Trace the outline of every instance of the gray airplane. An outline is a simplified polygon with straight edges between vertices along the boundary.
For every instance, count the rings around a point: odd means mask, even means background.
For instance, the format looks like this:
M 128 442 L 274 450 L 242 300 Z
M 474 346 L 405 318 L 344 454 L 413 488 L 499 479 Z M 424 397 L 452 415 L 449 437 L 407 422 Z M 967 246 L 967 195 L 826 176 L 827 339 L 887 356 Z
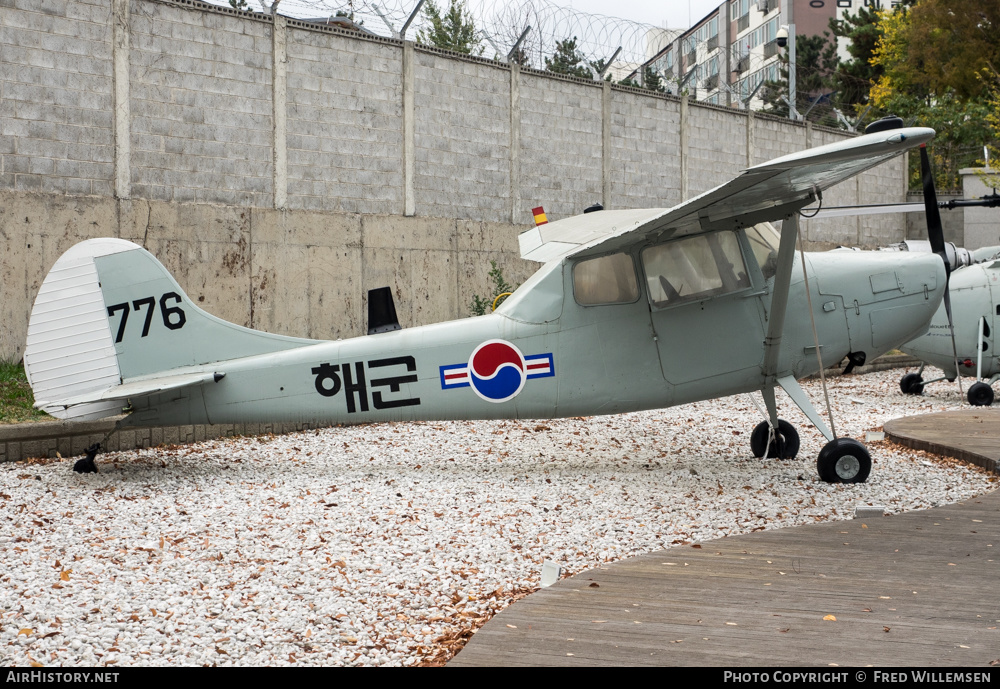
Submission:
M 966 398 L 973 406 L 989 406 L 995 398 L 992 386 L 1000 377 L 1000 357 L 996 348 L 995 329 L 1000 326 L 1000 247 L 994 246 L 970 254 L 970 264 L 955 270 L 949 279 L 954 327 L 954 340 L 947 312 L 942 305 L 932 320 L 928 332 L 900 346 L 900 350 L 921 359 L 924 363 L 917 372 L 905 374 L 900 381 L 900 389 L 907 394 L 921 394 L 926 384 L 946 379 L 953 382 L 957 376 L 975 376 L 976 381 L 967 389 Z M 927 381 L 922 377 L 926 364 L 940 368 L 944 375 Z
M 670 209 L 600 210 L 538 226 L 520 234 L 521 256 L 543 265 L 491 315 L 400 330 L 388 290 L 369 293 L 369 335 L 341 341 L 318 341 L 263 333 L 227 323 L 199 309 L 155 257 L 141 247 L 120 239 L 92 239 L 74 246 L 55 263 L 41 287 L 31 314 L 24 363 L 39 408 L 63 419 L 96 419 L 128 412 L 119 425 L 144 426 L 209 423 L 296 422 L 327 424 L 448 419 L 545 418 L 608 414 L 663 407 L 743 393 L 762 392 L 767 416 L 750 437 L 754 455 L 793 457 L 800 446 L 796 429 L 777 415 L 775 389 L 780 386 L 828 440 L 816 460 L 820 477 L 827 482 L 864 482 L 872 461 L 862 443 L 832 434 L 796 380 L 848 356 L 853 363 L 877 356 L 925 332 L 947 286 L 945 268 L 936 254 L 880 253 L 796 253 L 799 210 L 821 199 L 823 190 L 932 139 L 934 130 L 889 125 L 888 129 L 783 157 L 746 170 L 731 181 Z M 95 446 L 75 469 L 94 470 Z

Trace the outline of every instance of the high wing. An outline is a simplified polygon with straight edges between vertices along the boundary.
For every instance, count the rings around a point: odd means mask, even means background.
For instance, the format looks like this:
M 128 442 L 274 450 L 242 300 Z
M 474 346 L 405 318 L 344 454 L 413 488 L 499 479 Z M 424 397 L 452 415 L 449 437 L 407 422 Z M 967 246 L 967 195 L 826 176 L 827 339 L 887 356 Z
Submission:
M 519 235 L 522 258 L 542 262 L 572 256 L 584 257 L 621 250 L 654 237 L 686 236 L 724 229 L 737 229 L 761 222 L 782 219 L 817 200 L 825 189 L 931 140 L 936 132 L 928 128 L 903 128 L 869 134 L 782 157 L 748 169 L 732 180 L 671 209 L 656 209 L 605 211 L 569 218 L 533 228 Z

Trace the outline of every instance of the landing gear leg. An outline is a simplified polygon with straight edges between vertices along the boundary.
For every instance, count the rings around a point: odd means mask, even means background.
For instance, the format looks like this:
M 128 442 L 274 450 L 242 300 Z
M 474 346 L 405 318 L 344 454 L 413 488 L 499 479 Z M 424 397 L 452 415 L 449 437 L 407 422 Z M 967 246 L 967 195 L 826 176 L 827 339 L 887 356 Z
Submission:
M 85 450 L 85 457 L 77 461 L 74 465 L 73 470 L 77 473 L 97 473 L 98 471 L 95 460 L 97 454 L 101 447 L 101 443 L 94 443 Z

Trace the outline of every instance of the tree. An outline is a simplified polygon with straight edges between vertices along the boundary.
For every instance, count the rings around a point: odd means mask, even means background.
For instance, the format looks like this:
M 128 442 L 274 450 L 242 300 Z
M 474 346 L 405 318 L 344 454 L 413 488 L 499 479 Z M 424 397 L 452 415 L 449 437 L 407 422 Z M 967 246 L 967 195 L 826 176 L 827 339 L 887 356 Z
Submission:
M 833 85 L 838 94 L 837 101 L 841 105 L 858 113 L 867 104 L 872 83 L 878 79 L 882 72 L 881 68 L 871 63 L 880 36 L 878 24 L 879 19 L 878 10 L 861 6 L 855 15 L 845 11 L 843 20 L 830 19 L 830 28 L 834 36 L 848 40 L 847 52 L 852 56 L 850 60 L 840 62 L 833 77 Z
M 229 5 L 233 8 L 238 10 L 247 11 L 251 11 L 246 0 L 229 0 Z
M 552 56 L 545 58 L 545 69 L 552 72 L 585 78 L 592 78 L 592 73 L 586 65 L 585 56 L 577 49 L 577 36 L 556 42 L 556 49 Z
M 647 65 L 643 67 L 643 79 L 642 84 L 632 78 L 628 78 L 618 82 L 620 85 L 641 88 L 660 93 L 668 92 L 661 75 L 648 65 Z
M 417 42 L 460 53 L 481 55 L 484 49 L 468 8 L 463 0 L 450 0 L 448 12 L 442 17 L 440 8 L 431 0 L 427 0 L 422 10 L 430 25 L 417 32 Z
M 808 120 L 829 126 L 837 126 L 837 121 L 832 112 L 831 94 L 834 90 L 834 78 L 839 62 L 837 57 L 836 46 L 829 33 L 810 36 L 799 34 L 796 37 L 796 111 L 802 116 L 808 111 Z M 762 111 L 785 117 L 790 113 L 787 102 L 789 72 L 788 51 L 784 50 L 779 58 L 779 80 L 765 82 L 761 95 L 764 105 Z
M 957 189 L 960 185 L 959 169 L 976 165 L 981 161 L 983 145 L 995 145 L 1000 137 L 993 98 L 1000 61 L 1000 3 L 975 0 L 921 0 L 912 6 L 879 15 L 879 37 L 872 63 L 882 71 L 871 91 L 871 102 L 881 110 L 899 115 L 906 121 L 934 128 L 938 135 L 928 149 L 935 168 L 935 183 L 941 189 Z M 910 178 L 912 187 L 920 186 L 916 157 L 911 155 Z

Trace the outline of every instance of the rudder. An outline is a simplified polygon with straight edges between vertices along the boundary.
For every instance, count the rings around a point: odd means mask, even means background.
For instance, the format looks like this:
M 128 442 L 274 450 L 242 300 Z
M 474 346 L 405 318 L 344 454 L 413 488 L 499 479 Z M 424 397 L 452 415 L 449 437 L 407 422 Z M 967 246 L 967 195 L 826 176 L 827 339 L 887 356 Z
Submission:
M 143 248 L 126 240 L 107 238 L 82 241 L 60 257 L 45 278 L 31 312 L 24 358 L 25 370 L 36 399 L 46 402 L 42 409 L 59 418 L 83 420 L 101 418 L 119 413 L 121 403 L 113 401 L 86 402 L 67 407 L 58 403 L 117 386 L 127 381 L 204 364 L 291 349 L 316 343 L 311 340 L 268 334 L 228 323 L 196 307 L 158 259 Z

